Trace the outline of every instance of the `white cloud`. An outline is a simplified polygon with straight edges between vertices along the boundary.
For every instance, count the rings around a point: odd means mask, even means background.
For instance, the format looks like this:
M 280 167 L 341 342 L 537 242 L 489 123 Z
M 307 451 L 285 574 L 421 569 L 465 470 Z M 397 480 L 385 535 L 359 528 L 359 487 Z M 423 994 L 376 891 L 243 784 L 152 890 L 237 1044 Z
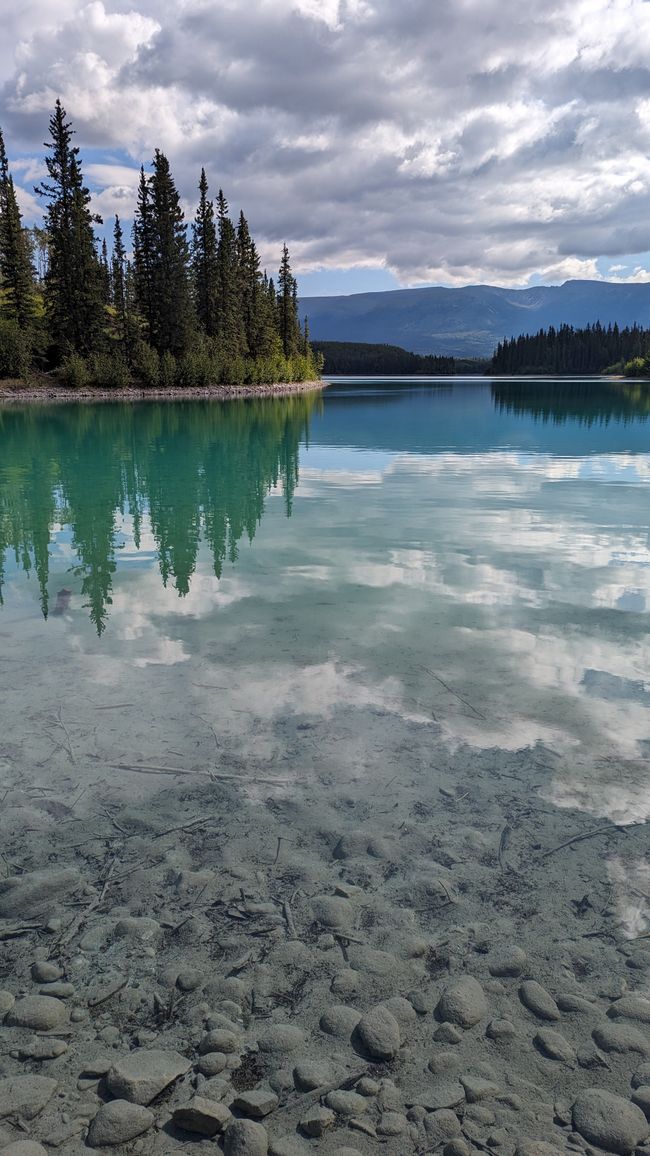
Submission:
M 136 166 L 159 146 L 167 150 L 184 196 L 193 200 L 200 165 L 205 164 L 214 187 L 222 183 L 234 207 L 244 207 L 268 259 L 286 237 L 298 269 L 366 265 L 391 269 L 404 283 L 493 281 L 518 286 L 535 273 L 549 282 L 570 277 L 601 277 L 596 260 L 646 252 L 650 200 L 650 5 L 640 0 L 559 0 L 534 12 L 517 0 L 453 0 L 445 7 L 412 0 L 262 0 L 229 0 L 215 7 L 204 0 L 60 0 L 25 0 L 19 12 L 0 13 L 4 123 L 11 153 L 39 150 L 52 101 L 60 95 L 78 130 L 82 147 L 125 148 Z M 131 179 L 111 174 L 109 165 L 95 172 L 101 212 L 128 214 Z M 647 281 L 649 272 L 637 261 L 615 271 L 616 280 Z

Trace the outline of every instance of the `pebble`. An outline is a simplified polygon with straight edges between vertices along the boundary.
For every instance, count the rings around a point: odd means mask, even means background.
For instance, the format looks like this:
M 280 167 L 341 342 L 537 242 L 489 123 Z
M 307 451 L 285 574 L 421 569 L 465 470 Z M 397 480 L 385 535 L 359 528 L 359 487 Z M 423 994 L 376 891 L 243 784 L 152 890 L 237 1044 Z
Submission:
M 36 1075 L 29 1074 L 0 1079 L 0 1119 L 15 1115 L 29 1121 L 39 1114 L 55 1093 L 58 1086 L 56 1080 Z
M 624 1054 L 634 1052 L 645 1056 L 650 1054 L 650 1045 L 647 1040 L 637 1029 L 626 1024 L 620 1024 L 606 1021 L 598 1025 L 591 1034 L 595 1042 L 604 1052 Z
M 336 1038 L 348 1040 L 350 1036 L 362 1018 L 362 1013 L 356 1009 L 345 1005 L 334 1005 L 326 1010 L 320 1018 L 320 1027 L 323 1032 Z
M 68 999 L 72 997 L 76 994 L 76 989 L 72 983 L 54 981 L 49 983 L 40 990 L 40 994 L 49 996 L 60 999 Z
M 200 1073 L 208 1078 L 219 1074 L 225 1070 L 227 1065 L 228 1056 L 221 1052 L 210 1052 L 205 1055 L 200 1057 L 196 1064 L 196 1068 Z
M 562 1017 L 554 998 L 536 981 L 526 981 L 519 987 L 519 996 L 525 1007 L 539 1018 L 550 1021 L 557 1021 Z
M 436 1014 L 440 1020 L 459 1025 L 464 1028 L 472 1027 L 487 1015 L 487 1004 L 484 992 L 477 980 L 470 976 L 462 976 L 448 985 L 443 994 L 436 1008 Z
M 274 1093 L 260 1089 L 241 1092 L 234 1101 L 234 1107 L 246 1115 L 259 1119 L 266 1117 L 278 1107 L 279 1099 Z
M 35 961 L 31 968 L 31 975 L 34 982 L 47 984 L 58 981 L 62 977 L 63 973 L 62 969 L 57 965 L 51 962 L 43 961 Z
M 428 1061 L 428 1067 L 431 1072 L 436 1075 L 455 1073 L 458 1071 L 460 1064 L 459 1060 L 455 1053 L 451 1052 L 442 1051 L 437 1053 Z
M 425 1015 L 433 1011 L 434 1003 L 431 997 L 428 993 L 417 990 L 415 990 L 408 993 L 407 998 L 417 1015 Z
M 8 1025 L 28 1028 L 37 1031 L 48 1031 L 54 1029 L 67 1020 L 67 1010 L 64 1003 L 50 996 L 36 995 L 31 995 L 17 1001 L 9 1013 L 6 1021 Z
M 473 1104 L 485 1099 L 491 1099 L 495 1097 L 499 1094 L 499 1087 L 495 1083 L 483 1078 L 471 1076 L 461 1076 L 460 1081 L 465 1091 L 465 1096 L 468 1103 Z
M 220 1101 L 197 1095 L 187 1104 L 173 1110 L 172 1121 L 174 1125 L 184 1130 L 211 1137 L 220 1133 L 228 1122 L 232 1119 L 232 1115 L 228 1107 Z
M 352 925 L 354 918 L 354 907 L 349 900 L 341 897 L 322 895 L 315 897 L 312 901 L 312 911 L 315 919 L 321 924 L 329 928 L 339 929 L 348 928 Z
M 448 1140 L 461 1136 L 461 1125 L 455 1113 L 447 1108 L 428 1113 L 424 1119 L 424 1125 L 427 1135 L 427 1142 L 434 1147 Z
M 303 1046 L 305 1042 L 305 1032 L 295 1025 L 285 1024 L 276 1024 L 267 1028 L 258 1038 L 258 1048 L 265 1053 L 273 1052 L 286 1053 L 294 1051 Z
M 15 1003 L 15 998 L 12 993 L 5 990 L 0 990 L 0 1020 L 11 1010 Z
M 534 1043 L 544 1055 L 553 1060 L 568 1062 L 575 1060 L 576 1056 L 576 1052 L 562 1034 L 552 1029 L 541 1029 L 534 1038 Z
M 557 1006 L 562 1012 L 573 1013 L 593 1013 L 595 1009 L 593 1004 L 583 997 L 572 993 L 563 993 L 557 996 Z
M 20 1046 L 18 1050 L 18 1059 L 25 1060 L 31 1059 L 39 1062 L 58 1058 L 68 1050 L 68 1043 L 59 1039 L 35 1037 L 25 1044 Z
M 154 1114 L 144 1107 L 121 1099 L 116 1099 L 102 1105 L 92 1121 L 88 1132 L 87 1143 L 90 1147 L 100 1148 L 104 1146 L 113 1146 L 125 1143 L 144 1133 L 154 1124 Z
M 372 1058 L 380 1060 L 390 1060 L 396 1056 L 400 1048 L 401 1040 L 399 1024 L 393 1015 L 385 1006 L 379 1005 L 362 1017 L 357 1026 L 358 1037 L 364 1048 Z
M 351 1117 L 367 1111 L 368 1105 L 368 1100 L 361 1095 L 352 1091 L 336 1090 L 331 1092 L 325 1097 L 325 1105 L 338 1115 L 345 1117 Z
M 448 1142 L 443 1149 L 443 1156 L 472 1156 L 471 1150 L 468 1143 L 461 1137 L 457 1137 Z
M 336 1121 L 336 1117 L 335 1112 L 328 1108 L 316 1107 L 308 1111 L 301 1117 L 299 1125 L 304 1134 L 311 1138 L 316 1138 L 321 1136 L 326 1130 L 334 1125 Z
M 361 984 L 361 979 L 359 973 L 351 969 L 345 969 L 333 977 L 330 987 L 330 991 L 334 994 L 342 996 L 354 995 L 359 991 Z
M 181 991 L 186 992 L 191 992 L 200 988 L 204 981 L 204 976 L 202 972 L 196 969 L 192 970 L 191 969 L 178 974 L 175 981 L 175 985 Z
M 24 920 L 43 908 L 56 896 L 63 896 L 79 886 L 81 881 L 77 869 L 63 869 L 38 872 L 27 872 L 20 875 L 0 880 L 0 918 L 19 916 Z
M 239 1052 L 239 1041 L 237 1036 L 231 1031 L 221 1028 L 215 1028 L 207 1033 L 202 1039 L 199 1044 L 199 1053 L 203 1055 L 213 1052 L 217 1052 L 227 1055 Z
M 634 1091 L 631 1098 L 633 1103 L 640 1107 L 646 1116 L 646 1117 L 650 1117 L 650 1086 L 644 1086 L 642 1085 Z
M 641 1109 L 618 1096 L 601 1089 L 589 1089 L 579 1093 L 573 1105 L 573 1127 L 584 1139 L 603 1148 L 608 1152 L 620 1154 L 625 1156 L 650 1135 L 650 1127 Z
M 407 1131 L 408 1127 L 408 1122 L 406 1118 L 402 1113 L 396 1112 L 385 1112 L 381 1116 L 377 1126 L 377 1131 L 378 1135 L 389 1136 L 396 1136 L 401 1135 Z
M 454 1024 L 449 1022 L 442 1022 L 433 1034 L 433 1039 L 438 1043 L 457 1044 L 461 1043 L 463 1036 L 461 1029 Z
M 430 1112 L 445 1108 L 450 1109 L 457 1107 L 465 1102 L 465 1088 L 458 1082 L 449 1082 L 434 1084 L 428 1088 L 412 1102 L 420 1103 Z
M 298 1063 L 293 1070 L 294 1085 L 298 1091 L 310 1091 L 319 1087 L 323 1087 L 332 1082 L 333 1074 L 331 1068 L 325 1063 L 321 1061 L 306 1061 Z
M 637 1088 L 641 1086 L 650 1085 L 650 1063 L 642 1063 L 635 1071 L 631 1080 L 631 1084 L 633 1088 Z
M 512 1022 L 506 1019 L 490 1021 L 487 1027 L 486 1032 L 487 1037 L 491 1039 L 498 1040 L 512 1038 L 516 1033 L 515 1027 Z
M 356 1090 L 361 1096 L 372 1097 L 377 1095 L 380 1089 L 380 1085 L 372 1078 L 366 1076 L 359 1080 L 356 1086 Z
M 607 1012 L 608 1017 L 614 1019 L 620 1018 L 634 1020 L 646 1024 L 650 1023 L 650 1000 L 636 995 L 627 995 L 615 1001 L 610 1007 Z
M 489 954 L 487 961 L 489 973 L 495 977 L 519 977 L 527 966 L 527 957 L 525 952 L 519 947 L 515 945 L 502 945 Z
M 107 1088 L 115 1097 L 139 1105 L 147 1105 L 169 1085 L 190 1069 L 191 1063 L 176 1051 L 168 1050 L 138 1048 L 117 1060 L 106 1075 Z
M 384 1001 L 382 1006 L 388 1009 L 395 1019 L 401 1029 L 405 1030 L 415 1022 L 417 1018 L 416 1012 L 411 1003 L 408 999 L 400 996 L 396 996 Z
M 268 1150 L 268 1136 L 265 1128 L 261 1124 L 248 1120 L 236 1120 L 226 1128 L 224 1143 L 224 1156 L 267 1156 Z
M 307 1142 L 299 1137 L 289 1135 L 270 1140 L 269 1152 L 270 1156 L 310 1156 L 311 1149 Z
M 163 931 L 159 923 L 154 919 L 147 917 L 141 917 L 129 916 L 118 921 L 114 929 L 114 934 L 117 939 L 129 939 L 136 940 L 142 943 L 151 943 L 160 941 L 163 935 Z

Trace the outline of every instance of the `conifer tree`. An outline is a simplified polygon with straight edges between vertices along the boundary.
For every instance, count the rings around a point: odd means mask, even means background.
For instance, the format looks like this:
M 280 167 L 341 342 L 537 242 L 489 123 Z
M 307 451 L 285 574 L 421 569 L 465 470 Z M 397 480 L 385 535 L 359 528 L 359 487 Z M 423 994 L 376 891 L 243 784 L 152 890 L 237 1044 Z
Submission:
M 233 224 L 228 214 L 228 203 L 220 188 L 217 201 L 218 235 L 216 279 L 217 291 L 217 337 L 225 366 L 235 361 L 245 353 L 245 338 L 242 318 L 238 279 L 237 239 Z
M 126 282 L 127 266 L 122 227 L 117 214 L 114 223 L 111 269 L 111 286 L 112 304 L 115 311 L 115 326 L 125 359 L 129 361 L 129 329 L 127 309 L 127 287 Z
M 297 284 L 291 270 L 288 247 L 284 244 L 278 280 L 278 318 L 279 330 L 285 357 L 289 358 L 294 356 L 298 352 L 300 341 L 300 331 L 297 310 Z
M 3 136 L 0 129 L 0 288 L 2 292 L 1 305 L 2 314 L 9 319 L 16 321 L 22 329 L 28 329 L 34 320 L 34 271 L 31 260 L 30 246 L 23 226 L 12 177 L 10 173 Z
M 217 234 L 214 216 L 214 206 L 208 197 L 208 184 L 204 168 L 202 168 L 199 186 L 200 199 L 192 231 L 192 268 L 195 309 L 198 323 L 202 331 L 209 337 L 215 337 L 217 332 Z
M 183 211 L 167 157 L 156 149 L 153 162 L 153 173 L 147 178 L 142 168 L 134 226 L 134 250 L 136 289 L 140 308 L 147 325 L 149 342 L 159 354 L 181 355 L 188 346 L 191 332 L 192 312 L 188 278 L 189 252 Z
M 96 253 L 93 224 L 102 221 L 90 210 L 90 193 L 84 185 L 78 147 L 72 147 L 72 130 L 61 103 L 58 99 L 49 123 L 51 142 L 46 146 L 51 150 L 45 161 L 49 178 L 34 190 L 48 201 L 44 221 L 48 236 L 49 265 L 45 280 L 45 306 L 51 341 L 63 353 L 73 351 L 87 355 L 99 346 L 103 319 L 100 265 Z
M 107 243 L 105 238 L 103 238 L 100 253 L 100 275 L 102 299 L 103 304 L 107 306 L 111 304 L 112 299 L 111 276 L 111 269 L 109 264 L 108 255 Z

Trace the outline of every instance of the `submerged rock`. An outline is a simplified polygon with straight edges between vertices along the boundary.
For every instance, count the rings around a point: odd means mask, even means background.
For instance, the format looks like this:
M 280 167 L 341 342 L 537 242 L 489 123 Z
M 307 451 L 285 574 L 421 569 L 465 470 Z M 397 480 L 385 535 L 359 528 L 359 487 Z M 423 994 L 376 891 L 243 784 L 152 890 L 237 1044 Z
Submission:
M 67 1019 L 68 1014 L 64 1003 L 51 996 L 33 995 L 17 1001 L 7 1016 L 7 1023 L 12 1026 L 24 1027 L 36 1031 L 49 1031 L 58 1027 Z
M 121 1058 L 111 1067 L 106 1078 L 108 1088 L 115 1097 L 140 1105 L 147 1105 L 170 1084 L 188 1071 L 191 1066 L 189 1061 L 177 1052 L 140 1048 Z
M 74 869 L 63 869 L 38 872 L 27 872 L 22 875 L 0 880 L 0 918 L 19 916 L 23 918 L 30 918 L 51 903 L 54 898 L 58 898 L 68 894 L 80 885 L 81 881 L 78 871 Z
M 487 1003 L 483 989 L 476 979 L 470 976 L 463 976 L 451 982 L 444 991 L 436 1009 L 436 1014 L 441 1021 L 454 1023 L 464 1028 L 472 1027 L 487 1015 Z
M 186 1131 L 211 1137 L 218 1135 L 232 1118 L 231 1112 L 221 1101 L 207 1098 L 197 1095 L 187 1104 L 175 1109 L 172 1116 L 174 1125 Z
M 36 1075 L 29 1074 L 0 1079 L 0 1120 L 14 1115 L 29 1121 L 36 1117 L 43 1109 L 57 1090 L 58 1085 L 56 1080 Z
M 146 1132 L 154 1122 L 154 1114 L 144 1107 L 124 1100 L 117 1099 L 102 1105 L 90 1125 L 87 1142 L 90 1147 L 98 1148 L 123 1144 Z
M 561 1013 L 553 997 L 536 981 L 525 981 L 519 988 L 520 999 L 526 1008 L 539 1018 L 550 1021 L 558 1021 L 561 1017 Z
M 579 1093 L 574 1103 L 572 1111 L 574 1129 L 586 1140 L 605 1149 L 605 1151 L 625 1156 L 650 1135 L 650 1125 L 641 1109 L 618 1096 L 601 1089 L 589 1089 Z
M 390 1060 L 398 1053 L 401 1041 L 399 1024 L 390 1011 L 383 1005 L 378 1005 L 359 1020 L 356 1030 L 360 1043 L 372 1058 L 380 1060 Z

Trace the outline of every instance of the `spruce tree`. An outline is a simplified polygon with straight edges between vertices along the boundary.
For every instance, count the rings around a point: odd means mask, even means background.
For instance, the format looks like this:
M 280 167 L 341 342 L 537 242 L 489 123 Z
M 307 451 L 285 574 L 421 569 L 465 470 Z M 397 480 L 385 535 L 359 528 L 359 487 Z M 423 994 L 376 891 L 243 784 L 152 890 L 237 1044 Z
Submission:
M 298 351 L 301 338 L 297 310 L 297 284 L 292 273 L 287 245 L 284 243 L 282 259 L 278 280 L 278 317 L 279 331 L 285 357 L 289 358 L 294 356 Z
M 148 178 L 142 169 L 134 227 L 134 251 L 137 294 L 142 314 L 147 325 L 149 342 L 159 354 L 182 355 L 189 346 L 192 323 L 192 311 L 189 284 L 189 252 L 184 215 L 167 157 L 156 149 L 153 162 L 153 173 Z
M 114 308 L 116 333 L 121 346 L 125 361 L 130 361 L 130 329 L 127 306 L 127 287 L 126 283 L 127 269 L 126 255 L 121 224 L 117 214 L 114 223 L 111 268 L 111 302 Z
M 3 136 L 0 129 L 0 287 L 1 291 L 0 304 L 2 315 L 17 322 L 22 329 L 29 329 L 34 319 L 34 271 L 31 260 L 31 252 L 28 238 L 23 226 L 12 177 L 10 173 Z
M 49 123 L 51 142 L 46 146 L 51 150 L 45 161 L 49 178 L 34 189 L 46 200 L 45 226 L 48 234 L 49 264 L 45 280 L 45 304 L 51 342 L 63 354 L 73 351 L 87 355 L 99 346 L 103 319 L 101 273 L 96 251 L 93 224 L 102 222 L 90 210 L 90 193 L 84 185 L 78 148 L 72 146 L 72 130 L 61 103 L 58 99 Z
M 111 275 L 111 269 L 109 264 L 108 255 L 107 243 L 105 238 L 103 238 L 99 257 L 100 265 L 100 275 L 102 299 L 103 304 L 107 306 L 111 304 L 112 298 Z
M 192 264 L 194 299 L 197 319 L 200 328 L 209 337 L 215 337 L 217 332 L 217 233 L 215 224 L 213 203 L 208 199 L 208 184 L 204 168 L 202 168 L 199 186 L 200 199 L 192 231 Z
M 132 236 L 134 257 L 133 274 L 133 286 L 138 309 L 145 324 L 147 339 L 151 345 L 154 341 L 154 331 L 153 278 L 154 244 L 153 214 L 150 191 L 150 182 L 141 166 Z
M 228 203 L 220 188 L 217 200 L 218 234 L 217 259 L 217 334 L 219 349 L 226 367 L 245 354 L 245 338 L 241 310 L 239 287 L 236 231 L 228 214 Z

